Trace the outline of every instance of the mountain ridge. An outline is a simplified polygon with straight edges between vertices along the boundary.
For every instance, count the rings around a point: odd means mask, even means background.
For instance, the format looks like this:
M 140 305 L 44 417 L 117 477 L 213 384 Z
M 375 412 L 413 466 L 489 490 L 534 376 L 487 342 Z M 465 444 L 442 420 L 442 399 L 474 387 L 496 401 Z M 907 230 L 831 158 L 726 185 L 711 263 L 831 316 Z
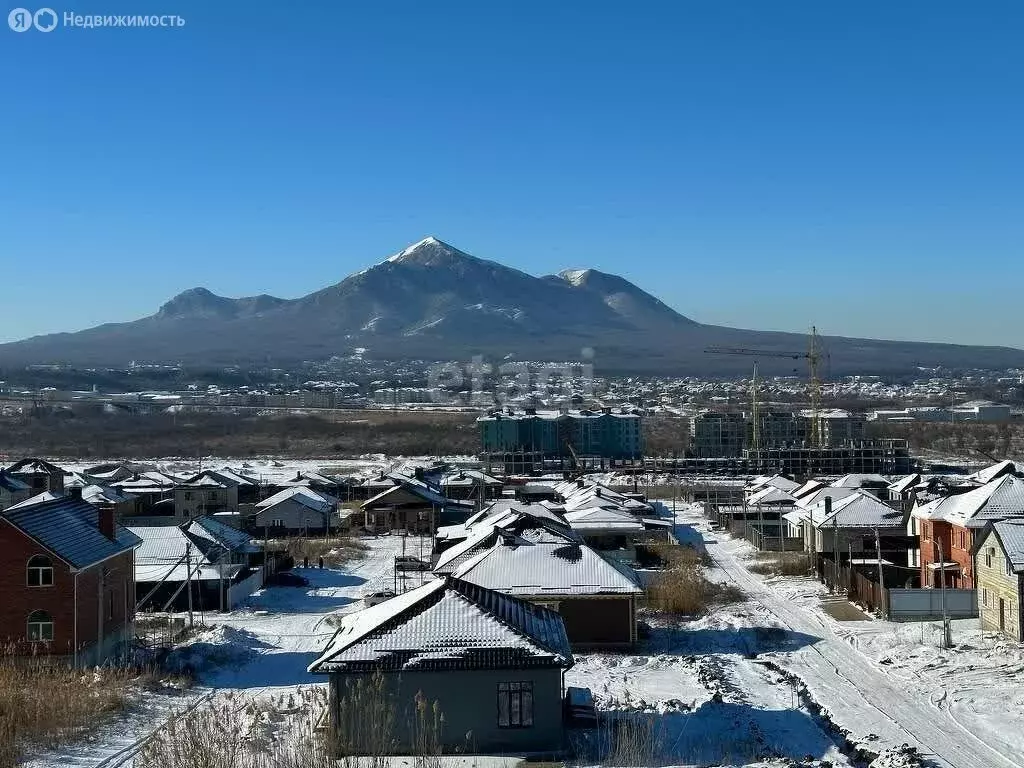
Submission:
M 593 269 L 569 269 L 540 277 L 466 253 L 432 235 L 329 286 L 292 300 L 265 294 L 238 298 L 222 297 L 203 287 L 191 288 L 168 299 L 153 314 L 133 321 L 106 324 L 74 333 L 51 334 L 0 345 L 0 365 L 52 362 L 116 366 L 134 358 L 200 364 L 287 363 L 350 354 L 357 348 L 367 349 L 367 356 L 385 359 L 466 359 L 475 354 L 538 360 L 579 359 L 583 348 L 595 349 L 597 369 L 685 375 L 733 374 L 748 370 L 752 359 L 703 354 L 706 346 L 746 347 L 797 353 L 807 348 L 805 335 L 705 325 L 685 316 L 622 277 Z M 1008 348 L 829 337 L 826 341 L 835 372 L 908 373 L 919 367 L 976 368 L 1024 367 L 1024 351 Z M 758 363 L 766 374 L 796 373 L 799 362 L 768 357 Z

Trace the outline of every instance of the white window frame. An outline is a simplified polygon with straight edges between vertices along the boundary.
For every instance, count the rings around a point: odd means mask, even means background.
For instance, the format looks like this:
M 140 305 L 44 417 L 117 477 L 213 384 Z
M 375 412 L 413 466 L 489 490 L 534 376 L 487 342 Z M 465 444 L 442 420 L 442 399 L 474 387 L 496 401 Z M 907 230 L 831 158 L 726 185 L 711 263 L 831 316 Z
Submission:
M 55 635 L 55 625 L 52 617 L 47 611 L 34 611 L 29 614 L 26 624 L 27 633 L 26 637 L 29 642 L 52 642 Z
M 30 588 L 48 588 L 54 586 L 55 578 L 53 563 L 52 559 L 45 555 L 38 554 L 33 556 L 27 561 L 26 568 L 26 585 Z M 31 565 L 36 560 L 46 561 L 47 565 Z M 37 575 L 38 583 L 33 583 L 33 572 Z

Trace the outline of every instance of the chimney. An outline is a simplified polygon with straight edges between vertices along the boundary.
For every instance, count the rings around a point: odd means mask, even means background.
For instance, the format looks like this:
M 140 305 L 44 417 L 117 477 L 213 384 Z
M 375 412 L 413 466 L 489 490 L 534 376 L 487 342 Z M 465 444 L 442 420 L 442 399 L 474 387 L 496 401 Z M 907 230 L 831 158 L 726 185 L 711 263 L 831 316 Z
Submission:
M 67 495 L 72 498 L 77 499 L 81 499 L 82 497 L 83 487 L 76 486 L 68 489 Z
M 101 533 L 112 541 L 116 541 L 116 526 L 114 509 L 112 505 L 105 505 L 98 508 L 98 527 Z
M 424 481 L 424 471 L 422 467 L 416 467 L 414 472 L 416 480 Z

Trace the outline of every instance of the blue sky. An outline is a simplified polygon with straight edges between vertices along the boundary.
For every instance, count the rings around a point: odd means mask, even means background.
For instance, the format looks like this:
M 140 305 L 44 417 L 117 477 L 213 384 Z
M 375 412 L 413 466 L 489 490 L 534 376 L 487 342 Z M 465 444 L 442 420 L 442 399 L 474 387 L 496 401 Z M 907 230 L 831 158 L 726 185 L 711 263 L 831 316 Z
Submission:
M 474 254 L 542 275 L 568 267 L 594 267 L 623 275 L 696 320 L 744 327 L 804 331 L 813 323 L 830 334 L 1024 346 L 1024 303 L 1018 299 L 1024 265 L 1024 4 L 1008 0 L 977 4 L 916 0 L 845 3 L 705 0 L 656 3 L 518 0 L 514 3 L 365 1 L 278 3 L 226 0 L 81 0 L 56 12 L 178 14 L 187 20 L 181 29 L 58 29 L 48 34 L 0 29 L 0 66 L 5 74 L 0 129 L 0 260 L 6 289 L 0 302 L 0 341 L 144 316 L 182 289 L 200 285 L 230 297 L 264 292 L 292 298 L 325 286 L 430 234 Z

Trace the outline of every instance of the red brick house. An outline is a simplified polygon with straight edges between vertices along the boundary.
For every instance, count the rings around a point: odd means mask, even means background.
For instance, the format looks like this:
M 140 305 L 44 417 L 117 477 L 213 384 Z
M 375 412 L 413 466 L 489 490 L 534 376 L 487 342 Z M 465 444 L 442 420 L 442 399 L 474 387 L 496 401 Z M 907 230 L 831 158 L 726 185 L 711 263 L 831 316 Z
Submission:
M 1011 474 L 1006 474 L 970 491 L 937 499 L 916 507 L 912 513 L 909 531 L 918 533 L 920 540 L 921 587 L 941 587 L 941 573 L 945 573 L 946 587 L 969 589 L 976 588 L 973 552 L 975 537 L 990 523 L 1004 519 L 1024 517 L 1024 481 Z
M 63 497 L 17 505 L 0 514 L 0 640 L 13 644 L 21 652 L 59 656 L 78 666 L 95 664 L 119 652 L 132 640 L 135 608 L 134 551 L 141 541 L 115 522 L 113 509 L 99 510 L 77 498 Z

